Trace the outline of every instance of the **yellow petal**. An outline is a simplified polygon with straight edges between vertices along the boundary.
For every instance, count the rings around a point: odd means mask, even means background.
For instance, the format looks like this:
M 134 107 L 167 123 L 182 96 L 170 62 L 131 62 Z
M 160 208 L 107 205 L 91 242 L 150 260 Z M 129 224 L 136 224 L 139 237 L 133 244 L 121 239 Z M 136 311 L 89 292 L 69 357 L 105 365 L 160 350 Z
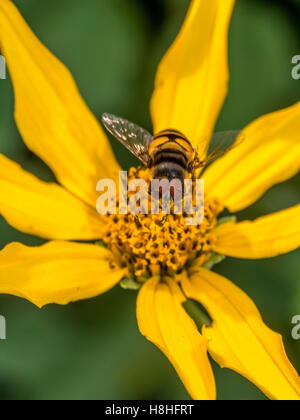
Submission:
M 248 221 L 239 223 L 226 223 L 219 226 L 214 232 L 218 241 L 214 245 L 216 252 L 223 255 L 241 258 L 253 259 L 274 257 L 282 254 L 287 253 L 300 247 L 300 204 L 295 207 L 260 218 L 252 222 Z
M 0 154 L 0 215 L 4 216 L 8 223 L 20 231 L 42 237 L 52 239 L 67 239 L 88 240 L 99 239 L 103 230 L 103 222 L 98 214 L 89 206 L 78 199 L 58 185 L 53 183 L 48 183 L 41 181 L 34 176 L 24 170 L 17 164 Z
M 15 117 L 20 132 L 28 148 L 44 160 L 53 171 L 60 182 L 72 192 L 86 201 L 94 205 L 97 181 L 102 178 L 112 178 L 115 172 L 119 170 L 108 142 L 102 130 L 81 97 L 71 75 L 64 65 L 44 47 L 32 32 L 12 2 L 7 0 L 0 0 L 0 42 L 1 52 L 5 57 L 12 79 L 15 95 Z
M 251 124 L 244 130 L 245 141 L 222 158 L 218 160 L 205 172 L 204 176 L 207 194 L 220 199 L 227 208 L 233 212 L 243 209 L 252 204 L 274 185 L 289 179 L 299 171 L 300 165 L 300 143 L 299 139 L 300 121 L 300 102 L 287 109 L 264 116 Z
M 202 400 L 212 400 L 216 398 L 216 394 L 214 378 L 207 354 L 207 341 L 201 336 L 192 320 L 183 309 L 182 304 L 185 300 L 184 296 L 175 282 L 171 280 L 165 283 L 161 283 L 158 279 L 152 279 L 146 282 L 139 293 L 137 304 L 137 317 L 141 333 L 149 340 L 159 347 L 173 365 L 187 390 L 193 399 Z
M 25 298 L 39 307 L 52 303 L 62 304 L 93 297 L 105 292 L 115 286 L 124 276 L 124 270 L 117 268 L 112 268 L 110 261 L 112 257 L 110 252 L 104 248 L 93 245 L 58 241 L 54 241 L 40 247 L 27 247 L 18 243 L 13 243 L 7 246 L 0 254 L 0 293 L 10 294 Z
M 227 47 L 228 29 L 234 3 L 234 0 L 193 0 L 181 31 L 159 66 L 151 106 L 152 117 L 155 132 L 170 128 L 178 130 L 185 134 L 198 150 L 200 155 L 207 149 L 208 141 L 213 130 L 217 118 L 227 93 L 229 76 L 227 60 L 228 51 Z
M 209 352 L 221 367 L 233 369 L 250 380 L 270 398 L 280 400 L 300 400 L 300 378 L 286 356 L 281 336 L 269 329 L 263 322 L 261 316 L 254 304 L 246 294 L 233 284 L 224 278 L 214 273 L 204 269 L 199 269 L 191 273 L 191 278 L 183 280 L 183 288 L 187 296 L 201 302 L 206 308 L 214 321 L 213 326 L 204 328 L 203 333 L 209 340 Z

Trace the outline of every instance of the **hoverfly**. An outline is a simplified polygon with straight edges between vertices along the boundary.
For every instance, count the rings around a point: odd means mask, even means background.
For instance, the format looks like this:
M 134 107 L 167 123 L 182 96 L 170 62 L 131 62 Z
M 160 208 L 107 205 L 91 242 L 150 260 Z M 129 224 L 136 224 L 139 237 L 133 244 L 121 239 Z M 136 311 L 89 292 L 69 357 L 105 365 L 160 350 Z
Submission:
M 204 167 L 213 160 L 239 145 L 243 139 L 239 131 L 230 131 L 222 133 L 217 133 L 212 137 L 211 142 L 213 149 L 204 160 L 200 160 L 197 152 L 185 135 L 176 130 L 170 129 L 164 130 L 153 136 L 149 132 L 129 121 L 107 113 L 102 116 L 103 123 L 108 132 L 118 140 L 134 155 L 139 159 L 143 166 L 148 167 L 152 172 L 152 178 L 160 180 L 167 179 L 170 181 L 177 179 L 183 183 L 184 179 L 192 177 L 196 169 Z

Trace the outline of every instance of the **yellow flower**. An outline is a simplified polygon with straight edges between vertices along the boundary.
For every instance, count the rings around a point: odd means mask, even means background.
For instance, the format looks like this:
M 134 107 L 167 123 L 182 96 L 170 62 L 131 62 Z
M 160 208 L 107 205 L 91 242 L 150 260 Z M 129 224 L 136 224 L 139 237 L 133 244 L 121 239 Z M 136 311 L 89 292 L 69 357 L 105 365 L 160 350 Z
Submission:
M 160 348 L 173 365 L 189 393 L 195 399 L 216 399 L 216 387 L 207 352 L 222 366 L 235 370 L 255 384 L 271 399 L 300 400 L 300 379 L 286 356 L 281 336 L 268 329 L 251 299 L 229 281 L 207 269 L 204 264 L 213 253 L 248 259 L 274 257 L 298 248 L 300 244 L 300 205 L 250 222 L 216 224 L 223 207 L 234 213 L 252 204 L 270 187 L 291 177 L 299 171 L 300 153 L 299 131 L 300 103 L 281 111 L 262 117 L 244 129 L 248 140 L 213 164 L 204 174 L 206 185 L 206 206 L 204 226 L 186 229 L 183 218 L 136 217 L 130 215 L 127 219 L 99 216 L 96 211 L 96 184 L 100 178 L 114 178 L 120 169 L 102 129 L 83 101 L 69 72 L 39 41 L 30 30 L 11 1 L 0 0 L 0 47 L 8 65 L 15 92 L 15 116 L 17 125 L 27 147 L 48 164 L 60 184 L 41 181 L 4 156 L 0 156 L 0 212 L 10 224 L 21 231 L 49 239 L 48 243 L 40 247 L 27 247 L 17 243 L 10 244 L 0 253 L 0 292 L 24 297 L 40 307 L 50 303 L 62 304 L 98 295 L 113 287 L 132 272 L 142 287 L 138 294 L 137 315 L 140 332 Z M 155 132 L 168 128 L 181 130 L 192 142 L 203 156 L 209 145 L 199 141 L 203 134 L 212 133 L 227 91 L 228 79 L 227 52 L 227 34 L 234 0 L 194 0 L 179 35 L 159 66 L 151 107 L 151 111 Z M 195 323 L 182 306 L 188 297 L 200 302 L 207 310 L 213 321 L 199 332 Z M 95 244 L 100 240 L 105 241 L 108 249 Z M 70 241 L 94 241 L 94 244 Z M 130 177 L 138 173 L 132 169 Z

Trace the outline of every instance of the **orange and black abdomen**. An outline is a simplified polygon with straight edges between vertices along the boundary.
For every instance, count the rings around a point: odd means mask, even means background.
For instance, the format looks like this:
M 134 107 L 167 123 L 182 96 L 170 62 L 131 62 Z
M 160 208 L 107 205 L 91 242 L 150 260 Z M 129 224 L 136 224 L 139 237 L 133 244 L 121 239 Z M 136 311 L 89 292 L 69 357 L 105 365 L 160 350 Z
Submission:
M 149 155 L 151 159 L 149 167 L 153 170 L 153 179 L 159 179 L 166 178 L 170 180 L 177 179 L 184 180 L 189 169 L 189 166 L 193 159 L 194 155 L 194 150 L 191 144 L 184 135 L 177 131 L 173 130 L 166 130 L 157 134 L 154 138 L 149 148 Z

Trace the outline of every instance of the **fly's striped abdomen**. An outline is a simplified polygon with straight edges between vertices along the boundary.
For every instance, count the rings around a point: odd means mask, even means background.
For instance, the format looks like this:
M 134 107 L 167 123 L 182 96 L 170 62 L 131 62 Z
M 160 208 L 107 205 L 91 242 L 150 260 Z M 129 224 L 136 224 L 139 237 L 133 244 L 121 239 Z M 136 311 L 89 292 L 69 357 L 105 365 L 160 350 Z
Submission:
M 189 166 L 194 154 L 193 147 L 183 134 L 174 130 L 166 130 L 157 134 L 154 138 L 149 149 L 149 155 L 151 159 L 151 167 L 153 171 L 153 176 L 155 179 L 168 178 L 169 180 L 176 179 L 185 180 Z
M 187 159 L 183 153 L 175 150 L 175 151 L 171 149 L 167 149 L 162 151 L 157 152 L 154 158 L 154 175 L 153 173 L 155 179 L 167 178 L 170 180 L 175 179 L 179 179 L 183 181 L 187 168 Z
M 188 162 L 188 160 L 186 156 L 182 152 L 172 149 L 165 149 L 167 150 L 162 150 L 157 152 L 154 158 L 154 164 L 155 166 L 161 163 L 166 162 L 170 162 L 175 163 L 179 165 L 184 169 L 186 169 Z

